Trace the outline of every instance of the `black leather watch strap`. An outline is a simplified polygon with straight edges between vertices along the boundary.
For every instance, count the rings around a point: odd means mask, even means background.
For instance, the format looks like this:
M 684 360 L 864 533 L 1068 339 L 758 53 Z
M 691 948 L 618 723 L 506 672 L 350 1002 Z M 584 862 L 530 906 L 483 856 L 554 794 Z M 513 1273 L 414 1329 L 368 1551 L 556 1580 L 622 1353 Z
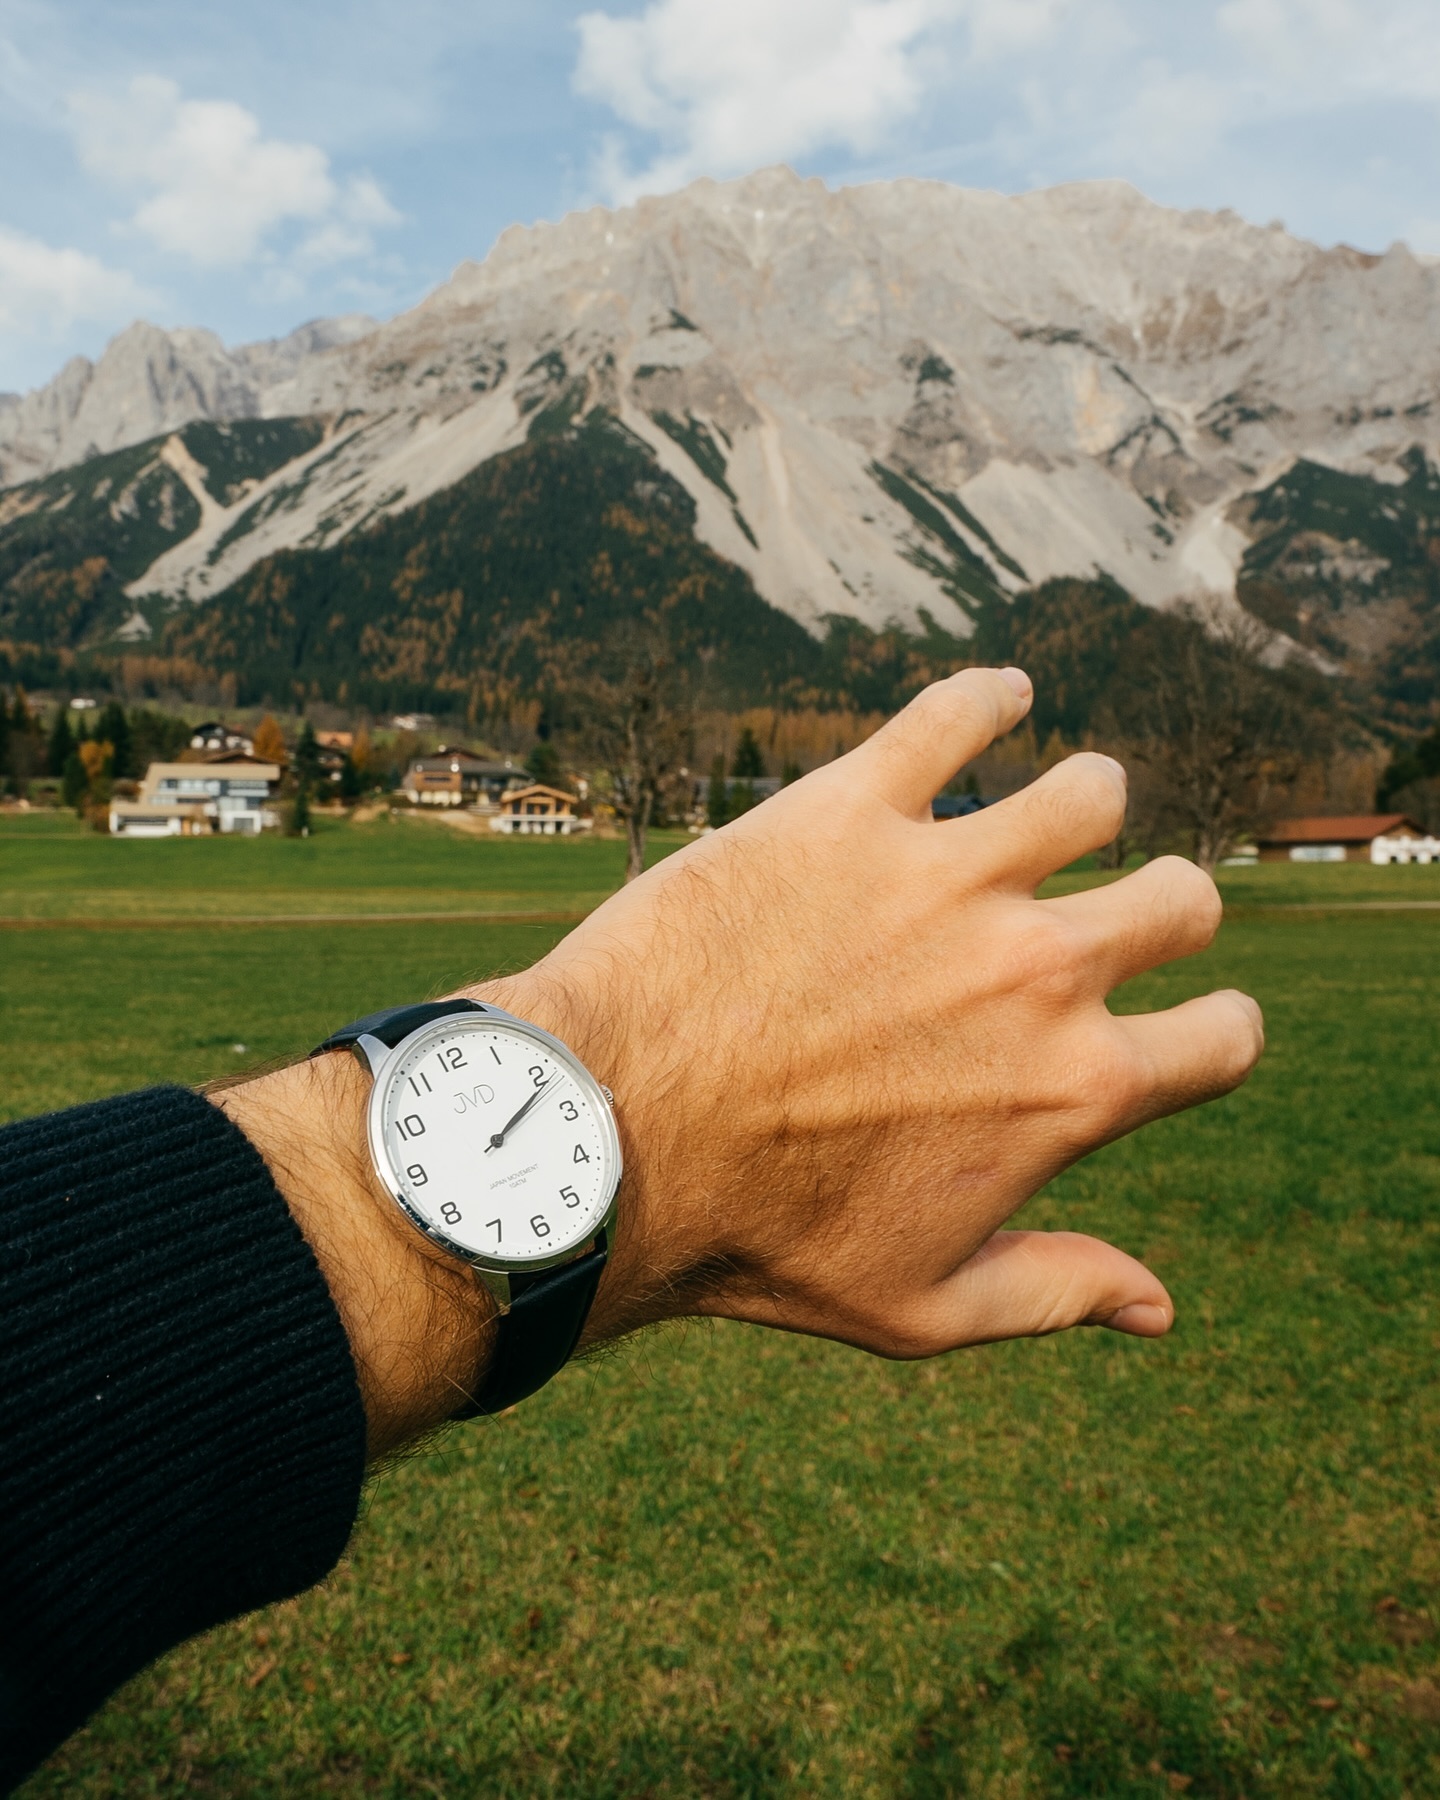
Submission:
M 573 1353 L 589 1313 L 609 1251 L 602 1234 L 595 1248 L 571 1262 L 533 1275 L 511 1275 L 511 1308 L 499 1321 L 492 1360 L 479 1392 L 452 1416 L 457 1420 L 502 1412 L 539 1390 L 563 1367 Z
M 460 998 L 441 1001 L 406 1005 L 383 1009 L 353 1022 L 334 1033 L 310 1053 L 312 1057 L 340 1049 L 352 1047 L 362 1035 L 372 1036 L 392 1048 L 413 1032 L 438 1019 L 468 1012 L 485 1010 L 479 1003 Z
M 477 1391 L 453 1417 L 458 1420 L 502 1412 L 538 1391 L 566 1364 L 577 1345 L 605 1267 L 609 1248 L 602 1232 L 595 1247 L 568 1263 L 546 1271 L 510 1274 L 511 1307 L 498 1321 L 491 1363 Z M 391 1007 L 359 1019 L 332 1034 L 310 1054 L 314 1056 L 352 1047 L 362 1035 L 372 1036 L 392 1048 L 421 1027 L 448 1016 L 486 1010 L 480 1003 L 460 999 Z

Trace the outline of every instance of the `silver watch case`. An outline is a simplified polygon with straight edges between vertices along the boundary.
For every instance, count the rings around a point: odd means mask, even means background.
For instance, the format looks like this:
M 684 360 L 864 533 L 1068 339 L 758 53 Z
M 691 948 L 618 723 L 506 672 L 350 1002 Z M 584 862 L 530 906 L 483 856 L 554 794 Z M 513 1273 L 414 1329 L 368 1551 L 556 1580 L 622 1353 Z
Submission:
M 414 1227 L 451 1256 L 472 1266 L 505 1311 L 511 1303 L 509 1275 L 537 1272 L 573 1261 L 587 1246 L 576 1244 L 549 1257 L 514 1260 L 489 1256 L 455 1242 L 414 1207 L 391 1171 L 383 1140 L 384 1095 L 392 1069 L 422 1040 L 452 1034 L 457 1024 L 487 1018 L 502 1022 L 510 1029 L 533 1040 L 564 1064 L 594 1105 L 612 1157 L 613 1183 L 602 1215 L 588 1243 L 611 1228 L 616 1212 L 623 1158 L 613 1114 L 613 1097 L 564 1043 L 541 1028 L 500 1008 L 485 1004 L 478 1008 L 429 1021 L 391 1047 L 375 1036 L 363 1033 L 349 1048 L 373 1076 L 367 1118 L 369 1150 L 378 1179 Z

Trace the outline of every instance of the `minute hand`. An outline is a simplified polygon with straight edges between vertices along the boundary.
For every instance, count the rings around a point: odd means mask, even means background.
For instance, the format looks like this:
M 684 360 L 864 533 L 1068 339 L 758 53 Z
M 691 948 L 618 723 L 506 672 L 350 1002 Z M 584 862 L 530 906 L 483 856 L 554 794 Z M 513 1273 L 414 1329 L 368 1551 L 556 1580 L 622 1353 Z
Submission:
M 553 1087 L 556 1078 L 552 1078 L 536 1090 L 498 1132 L 492 1134 L 484 1151 L 485 1155 L 503 1146 L 509 1133 Z

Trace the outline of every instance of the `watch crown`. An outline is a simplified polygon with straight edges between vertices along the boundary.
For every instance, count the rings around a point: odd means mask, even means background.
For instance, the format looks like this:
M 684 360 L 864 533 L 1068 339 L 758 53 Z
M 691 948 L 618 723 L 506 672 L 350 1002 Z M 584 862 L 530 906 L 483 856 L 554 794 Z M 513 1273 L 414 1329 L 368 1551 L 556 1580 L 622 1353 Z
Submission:
M 612 1091 L 609 1087 L 602 1084 L 600 1090 L 607 1104 L 613 1112 L 614 1104 L 614 1096 Z

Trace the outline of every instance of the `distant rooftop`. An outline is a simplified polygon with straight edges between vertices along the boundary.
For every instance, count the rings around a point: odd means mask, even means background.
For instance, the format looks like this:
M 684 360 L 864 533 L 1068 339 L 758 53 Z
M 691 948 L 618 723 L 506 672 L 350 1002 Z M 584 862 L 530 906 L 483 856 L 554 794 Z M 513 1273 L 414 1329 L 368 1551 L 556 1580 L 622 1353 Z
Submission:
M 1264 832 L 1256 834 L 1256 842 L 1263 846 L 1322 844 L 1358 844 L 1371 842 L 1375 837 L 1404 833 L 1419 836 L 1425 835 L 1423 828 L 1403 812 L 1385 814 L 1303 817 L 1279 821 Z

